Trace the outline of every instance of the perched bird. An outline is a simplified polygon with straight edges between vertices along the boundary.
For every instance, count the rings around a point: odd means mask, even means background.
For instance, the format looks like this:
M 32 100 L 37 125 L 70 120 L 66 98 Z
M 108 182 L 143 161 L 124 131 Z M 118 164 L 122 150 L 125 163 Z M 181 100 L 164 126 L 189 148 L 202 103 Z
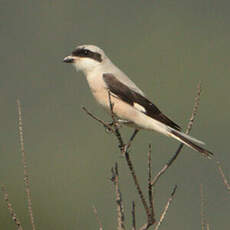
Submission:
M 146 98 L 143 92 L 137 87 L 135 83 L 130 80 L 125 73 L 124 73 L 117 67 L 116 67 L 106 55 L 103 50 L 96 46 L 92 45 L 82 45 L 75 48 L 71 55 L 64 58 L 64 63 L 72 63 L 76 68 L 84 73 L 87 79 L 88 83 L 93 95 L 98 103 L 108 110 L 110 111 L 110 105 L 108 91 L 111 93 L 111 102 L 113 105 L 113 112 L 119 119 L 118 121 L 138 129 L 154 130 L 160 133 L 178 140 L 182 143 L 206 156 L 212 155 L 211 152 L 197 145 L 204 143 L 182 132 L 180 127 L 161 112 L 150 100 Z

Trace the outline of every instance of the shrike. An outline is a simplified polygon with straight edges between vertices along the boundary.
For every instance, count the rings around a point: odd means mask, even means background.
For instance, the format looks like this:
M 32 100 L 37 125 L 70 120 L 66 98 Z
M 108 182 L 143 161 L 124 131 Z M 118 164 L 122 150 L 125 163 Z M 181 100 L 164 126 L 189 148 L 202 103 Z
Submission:
M 203 142 L 196 139 L 181 132 L 181 128 L 161 112 L 151 101 L 147 99 L 142 91 L 117 67 L 116 67 L 106 55 L 102 49 L 93 45 L 81 45 L 74 50 L 71 55 L 64 58 L 64 62 L 73 64 L 76 68 L 84 73 L 87 79 L 88 83 L 93 95 L 98 103 L 108 110 L 110 111 L 110 104 L 108 94 L 109 90 L 111 94 L 111 102 L 113 105 L 113 113 L 118 117 L 120 122 L 124 124 L 130 125 L 138 129 L 154 130 L 160 133 L 178 140 L 182 143 L 206 156 L 212 155 L 211 152 L 197 145 L 198 144 L 204 144 Z

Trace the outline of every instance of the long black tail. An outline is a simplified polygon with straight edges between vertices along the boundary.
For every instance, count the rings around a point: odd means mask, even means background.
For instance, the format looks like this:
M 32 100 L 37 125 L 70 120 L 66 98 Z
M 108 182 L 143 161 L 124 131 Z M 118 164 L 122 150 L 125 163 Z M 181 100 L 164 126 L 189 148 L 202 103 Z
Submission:
M 186 137 L 187 135 L 186 136 L 179 132 L 175 130 L 171 129 L 170 133 L 171 133 L 174 138 L 178 139 L 178 140 L 186 145 L 191 148 L 199 152 L 205 156 L 209 158 L 211 158 L 212 155 L 215 155 L 213 153 L 199 146 Z

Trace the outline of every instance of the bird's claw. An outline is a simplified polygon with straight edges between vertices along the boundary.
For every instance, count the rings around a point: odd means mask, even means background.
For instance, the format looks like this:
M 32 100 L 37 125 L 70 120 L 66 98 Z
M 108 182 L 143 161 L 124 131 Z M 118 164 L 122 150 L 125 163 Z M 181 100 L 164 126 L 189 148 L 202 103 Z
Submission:
M 107 122 L 105 126 L 104 124 L 105 130 L 106 133 L 111 133 L 113 130 L 113 122 Z

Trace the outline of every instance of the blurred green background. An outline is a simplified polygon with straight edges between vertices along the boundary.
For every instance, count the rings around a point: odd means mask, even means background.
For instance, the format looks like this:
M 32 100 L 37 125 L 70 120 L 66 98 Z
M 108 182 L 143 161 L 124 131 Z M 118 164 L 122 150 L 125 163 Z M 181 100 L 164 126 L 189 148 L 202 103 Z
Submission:
M 185 128 L 192 110 L 197 83 L 201 80 L 203 89 L 199 111 L 192 131 L 192 135 L 206 142 L 208 148 L 216 154 L 216 158 L 221 161 L 226 174 L 230 173 L 229 154 L 230 102 L 229 98 L 230 72 L 229 64 L 230 58 L 230 16 L 229 12 L 230 2 L 226 0 L 202 0 L 121 1 L 60 0 L 18 1 L 0 0 L 0 23 L 1 65 L 0 88 L 1 127 L 0 138 L 1 142 L 0 183 L 6 184 L 11 201 L 25 229 L 30 229 L 23 183 L 23 172 L 17 127 L 17 119 L 16 98 L 21 100 L 23 113 L 25 145 L 30 174 L 36 229 L 99 229 L 91 205 L 96 206 L 105 229 L 116 229 L 116 215 L 113 186 L 109 179 L 111 175 L 110 170 L 116 161 L 119 165 L 121 178 L 121 187 L 127 213 L 126 220 L 130 227 L 130 208 L 132 199 L 136 201 L 138 226 L 145 222 L 144 213 L 124 160 L 118 152 L 116 140 L 82 111 L 82 105 L 105 120 L 110 119 L 95 103 L 89 91 L 86 80 L 81 73 L 76 73 L 73 67 L 62 63 L 63 58 L 71 52 L 75 46 L 87 43 L 100 46 L 112 60 L 116 64 L 170 117 Z M 184 148 L 183 153 L 168 172 L 161 180 L 156 190 L 155 208 L 158 218 L 174 185 L 178 185 L 176 196 L 161 229 L 200 229 L 200 184 L 204 185 L 206 204 L 206 217 L 211 229 L 229 229 L 230 198 L 221 180 L 214 160 L 207 160 L 188 148 Z M 138 136 L 132 148 L 131 153 L 142 187 L 146 186 L 147 169 L 146 164 L 148 144 L 152 144 L 153 170 L 155 174 L 170 157 L 177 147 L 179 143 L 154 133 L 143 131 Z M 0 229 L 16 229 L 9 215 L 6 204 L 1 195 L 0 204 Z M 125 138 L 130 135 L 131 129 L 122 128 Z

